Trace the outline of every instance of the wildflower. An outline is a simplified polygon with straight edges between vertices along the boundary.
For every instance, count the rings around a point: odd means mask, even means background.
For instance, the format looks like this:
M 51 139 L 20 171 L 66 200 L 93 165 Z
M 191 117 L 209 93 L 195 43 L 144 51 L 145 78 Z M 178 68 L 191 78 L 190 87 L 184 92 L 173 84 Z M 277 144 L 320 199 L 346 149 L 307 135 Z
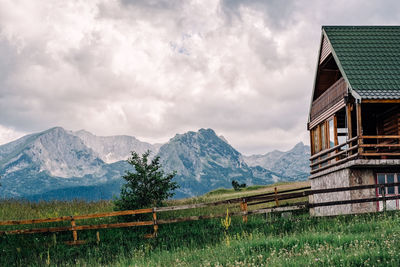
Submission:
M 231 218 L 230 218 L 228 209 L 227 207 L 227 211 L 225 219 L 221 219 L 221 223 L 223 227 L 224 227 L 226 231 L 228 230 L 231 223 Z

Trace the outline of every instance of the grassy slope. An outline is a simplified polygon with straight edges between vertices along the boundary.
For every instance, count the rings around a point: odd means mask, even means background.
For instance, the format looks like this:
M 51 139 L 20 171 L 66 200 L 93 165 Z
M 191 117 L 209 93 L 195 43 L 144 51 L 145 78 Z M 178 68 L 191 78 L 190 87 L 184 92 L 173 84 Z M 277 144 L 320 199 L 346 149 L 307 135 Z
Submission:
M 22 266 L 33 265 L 71 265 L 91 266 L 96 265 L 141 266 L 256 266 L 264 265 L 273 266 L 313 265 L 318 266 L 378 266 L 399 266 L 400 259 L 397 255 L 400 248 L 400 212 L 352 216 L 343 216 L 327 218 L 311 218 L 306 214 L 300 214 L 284 220 L 276 214 L 266 220 L 264 216 L 251 216 L 247 224 L 242 223 L 241 218 L 233 218 L 228 231 L 224 232 L 219 219 L 165 225 L 161 225 L 157 239 L 142 239 L 143 235 L 151 232 L 151 227 L 104 230 L 100 231 L 101 243 L 95 244 L 95 231 L 78 232 L 79 239 L 87 240 L 88 244 L 77 247 L 70 247 L 61 242 L 73 238 L 69 233 L 33 235 L 0 236 L 0 266 L 18 264 Z M 35 218 L 112 210 L 112 204 L 108 202 L 93 203 L 89 204 L 80 202 L 39 204 L 4 202 L 0 204 L 0 219 L 10 219 Z M 273 186 L 238 193 L 229 191 L 222 194 L 210 193 L 200 198 L 175 201 L 169 204 L 178 204 L 225 199 L 245 194 L 252 194 L 273 190 Z M 187 211 L 180 214 L 175 213 L 163 215 L 167 217 L 172 217 L 189 215 Z M 285 184 L 286 189 L 296 186 L 301 187 L 305 184 Z M 202 211 L 194 210 L 190 214 L 216 211 L 207 209 Z

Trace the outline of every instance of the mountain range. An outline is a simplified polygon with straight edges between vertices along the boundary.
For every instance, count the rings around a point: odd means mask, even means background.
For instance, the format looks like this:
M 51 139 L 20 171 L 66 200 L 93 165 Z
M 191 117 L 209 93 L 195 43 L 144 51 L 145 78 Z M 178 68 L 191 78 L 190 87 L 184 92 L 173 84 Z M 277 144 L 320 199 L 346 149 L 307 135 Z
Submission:
M 287 152 L 275 151 L 262 155 L 244 156 L 229 144 L 226 139 L 218 135 L 211 129 L 201 129 L 196 132 L 191 131 L 183 134 L 177 134 L 165 144 L 151 144 L 143 142 L 132 136 L 114 136 L 102 137 L 83 130 L 75 132 L 66 130 L 60 127 L 56 127 L 42 132 L 28 135 L 9 143 L 0 146 L 0 173 L 1 179 L 0 198 L 22 198 L 30 200 L 67 200 L 75 198 L 89 200 L 110 199 L 119 194 L 120 188 L 124 181 L 121 177 L 127 170 L 133 169 L 126 161 L 133 150 L 141 154 L 148 150 L 152 150 L 152 156 L 159 155 L 165 172 L 178 171 L 175 180 L 181 187 L 175 191 L 175 198 L 189 197 L 199 195 L 220 187 L 231 188 L 231 181 L 236 180 L 247 185 L 262 184 L 269 184 L 280 181 L 306 180 L 309 173 L 308 161 L 309 155 L 309 147 L 300 142 Z

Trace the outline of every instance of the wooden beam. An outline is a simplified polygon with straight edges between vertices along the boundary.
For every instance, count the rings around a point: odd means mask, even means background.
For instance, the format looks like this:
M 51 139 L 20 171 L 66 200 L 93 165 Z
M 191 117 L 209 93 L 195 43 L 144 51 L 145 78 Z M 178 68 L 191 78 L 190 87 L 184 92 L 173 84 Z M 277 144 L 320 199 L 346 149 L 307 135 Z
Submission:
M 311 164 L 310 163 L 310 167 L 313 167 L 322 163 L 331 159 L 339 157 L 341 155 L 346 153 L 348 151 L 346 150 L 342 150 L 342 151 L 334 154 L 326 158 L 324 158 L 318 161 Z
M 361 103 L 400 103 L 400 99 L 365 99 L 361 101 L 363 102 Z
M 391 153 L 390 152 L 388 153 L 381 153 L 377 152 L 377 153 L 372 152 L 370 153 L 364 152 L 363 151 L 362 156 L 400 156 L 400 153 L 393 153 L 395 152 Z
M 37 233 L 54 232 L 71 231 L 88 230 L 99 229 L 114 228 L 118 228 L 136 226 L 140 226 L 153 225 L 153 221 L 144 221 L 142 222 L 137 222 L 117 223 L 111 224 L 89 225 L 85 225 L 73 227 L 55 227 L 45 228 L 27 229 L 13 230 L 7 231 L 3 231 L 3 233 L 8 234 L 32 234 Z
M 357 154 L 352 155 L 348 157 L 335 162 L 325 166 L 321 167 L 317 169 L 313 170 L 310 171 L 311 174 L 314 174 L 318 172 L 326 169 L 343 163 L 347 161 L 357 157 L 358 156 L 359 156 L 358 152 Z
M 322 136 L 321 129 L 321 125 L 318 125 L 316 131 L 317 129 L 318 141 L 318 151 L 321 151 L 322 149 Z
M 249 206 L 257 205 L 271 202 L 275 202 L 276 206 L 279 206 L 279 200 L 286 200 L 305 197 L 309 195 L 306 190 L 302 192 L 285 194 L 280 194 L 276 196 L 261 197 L 257 198 L 252 198 L 252 202 L 249 202 L 248 205 Z M 257 201 L 258 202 L 253 202 L 253 201 Z
M 321 164 L 331 159 L 339 156 L 346 153 L 351 154 L 347 152 L 349 152 L 353 150 L 358 148 L 358 144 L 355 145 L 339 152 L 335 154 L 331 155 L 328 157 L 320 159 L 318 162 L 313 162 L 315 163 L 310 164 L 310 167 L 313 167 L 318 164 Z M 328 156 L 328 153 L 327 154 Z
M 338 141 L 337 123 L 337 116 L 336 113 L 333 117 L 334 123 L 334 146 L 337 146 L 339 144 Z M 336 161 L 340 160 L 341 159 L 337 157 L 335 160 Z M 339 151 L 340 150 L 335 150 L 335 153 L 338 153 Z
M 400 138 L 400 135 L 376 135 L 372 136 L 361 136 L 361 139 L 396 139 Z
M 320 123 L 333 115 L 338 111 L 344 107 L 346 106 L 346 105 L 343 99 L 342 100 L 319 115 L 314 119 L 311 120 L 309 124 L 309 129 L 311 129 L 313 128 Z
M 359 146 L 364 147 L 370 147 L 368 148 L 373 147 L 371 148 L 380 147 L 400 147 L 400 144 L 362 144 Z
M 153 233 L 154 237 L 157 237 L 158 233 L 157 216 L 157 215 L 154 209 L 153 210 L 152 216 L 153 218 L 153 231 L 154 231 Z
M 248 202 L 251 201 L 256 198 L 264 196 L 270 196 L 275 194 L 274 190 L 273 192 L 266 193 L 262 194 L 254 195 L 246 197 L 246 198 Z M 304 187 L 292 189 L 287 190 L 279 191 L 279 194 L 287 193 L 291 192 L 300 191 L 311 189 L 311 187 L 309 186 L 305 187 Z
M 338 145 L 326 150 L 320 152 L 316 154 L 311 157 L 310 156 L 310 160 L 314 160 L 314 159 L 324 155 L 333 151 L 340 148 L 341 147 L 354 141 L 357 140 L 358 137 L 356 136 L 349 140 L 345 143 Z
M 338 144 L 338 140 L 337 125 L 337 117 L 338 116 L 334 115 L 334 145 L 337 146 Z
M 352 105 L 351 103 L 347 103 L 346 108 L 346 117 L 348 132 L 348 139 L 351 139 L 352 137 L 352 127 L 351 110 L 351 105 Z
M 310 129 L 309 131 L 310 135 L 310 139 L 311 153 L 312 155 L 315 154 L 314 147 L 313 133 L 313 129 Z
M 361 109 L 361 105 L 360 103 L 356 103 L 357 122 L 357 134 L 358 136 L 362 136 L 362 124 Z
M 357 126 L 357 135 L 360 136 L 362 135 L 362 125 L 361 108 L 361 103 L 356 102 L 356 108 Z M 363 149 L 360 145 L 359 148 L 358 149 L 358 153 L 360 156 L 363 152 Z M 358 140 L 358 144 L 361 145 L 363 142 L 363 141 L 360 137 Z
M 33 224 L 40 223 L 57 222 L 62 221 L 71 220 L 72 216 L 62 216 L 64 217 L 54 218 L 39 219 L 21 220 L 14 220 L 0 221 L 0 225 L 14 225 Z
M 69 221 L 73 219 L 76 220 L 89 219 L 96 218 L 109 217 L 125 215 L 141 214 L 146 213 L 151 213 L 153 209 L 139 209 L 137 210 L 129 210 L 112 212 L 102 213 L 84 215 L 70 216 L 66 216 L 55 218 L 38 219 L 26 220 L 16 220 L 0 221 L 0 225 L 18 225 L 27 224 L 48 223 L 50 222 Z
M 76 242 L 77 240 L 77 231 L 75 230 L 76 224 L 74 219 L 71 219 L 71 224 L 73 231 L 72 229 L 73 235 L 73 241 Z
M 308 204 L 310 208 L 326 206 L 332 206 L 349 204 L 362 203 L 370 202 L 374 202 L 386 200 L 391 200 L 400 199 L 400 195 L 396 195 L 398 196 L 393 196 L 382 198 L 384 197 L 379 197 L 360 199 L 348 200 L 336 201 L 326 202 Z

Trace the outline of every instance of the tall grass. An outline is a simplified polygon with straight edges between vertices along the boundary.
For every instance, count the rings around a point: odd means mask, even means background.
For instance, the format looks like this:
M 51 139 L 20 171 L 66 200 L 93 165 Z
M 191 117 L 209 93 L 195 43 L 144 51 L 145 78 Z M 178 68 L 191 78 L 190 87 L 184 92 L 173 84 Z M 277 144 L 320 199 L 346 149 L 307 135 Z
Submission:
M 66 265 L 95 266 L 101 265 L 130 266 L 258 266 L 262 265 L 279 266 L 398 266 L 400 262 L 398 255 L 400 247 L 400 213 L 392 212 L 385 214 L 370 214 L 354 216 L 341 216 L 334 218 L 311 218 L 305 214 L 289 219 L 283 219 L 274 214 L 267 222 L 262 216 L 251 216 L 247 224 L 243 224 L 240 218 L 233 218 L 228 231 L 230 242 L 227 244 L 220 220 L 208 220 L 160 226 L 158 238 L 154 239 L 144 239 L 143 234 L 151 232 L 151 227 L 139 228 L 101 230 L 100 234 L 102 241 L 97 245 L 94 231 L 79 232 L 79 239 L 88 240 L 87 244 L 75 247 L 66 245 L 61 241 L 71 240 L 71 234 L 44 235 L 2 236 L 0 248 L 1 253 L 0 266 L 18 265 L 23 266 L 46 265 L 47 260 L 52 265 Z
M 63 242 L 72 240 L 72 233 L 21 235 L 0 235 L 0 266 L 43 266 L 47 265 L 82 266 L 254 266 L 400 266 L 400 258 L 397 253 L 400 249 L 400 211 L 383 213 L 319 218 L 311 217 L 307 214 L 294 214 L 291 218 L 285 219 L 278 214 L 249 216 L 247 224 L 243 223 L 241 217 L 233 217 L 228 231 L 224 230 L 219 219 L 160 225 L 158 237 L 154 239 L 145 239 L 143 235 L 152 233 L 152 226 L 143 227 L 100 230 L 100 244 L 96 240 L 96 231 L 78 231 L 78 239 L 88 241 L 83 246 L 68 246 Z M 23 219 L 49 215 L 56 213 L 61 216 L 71 212 L 81 214 L 113 210 L 112 202 L 85 203 L 81 202 L 59 202 L 34 204 L 26 202 L 21 203 L 9 201 L 0 203 L 1 216 L 7 215 L 7 219 Z M 189 214 L 214 212 L 211 207 L 200 211 L 196 210 L 160 215 L 166 217 L 185 216 Z M 230 242 L 225 242 L 228 236 Z

